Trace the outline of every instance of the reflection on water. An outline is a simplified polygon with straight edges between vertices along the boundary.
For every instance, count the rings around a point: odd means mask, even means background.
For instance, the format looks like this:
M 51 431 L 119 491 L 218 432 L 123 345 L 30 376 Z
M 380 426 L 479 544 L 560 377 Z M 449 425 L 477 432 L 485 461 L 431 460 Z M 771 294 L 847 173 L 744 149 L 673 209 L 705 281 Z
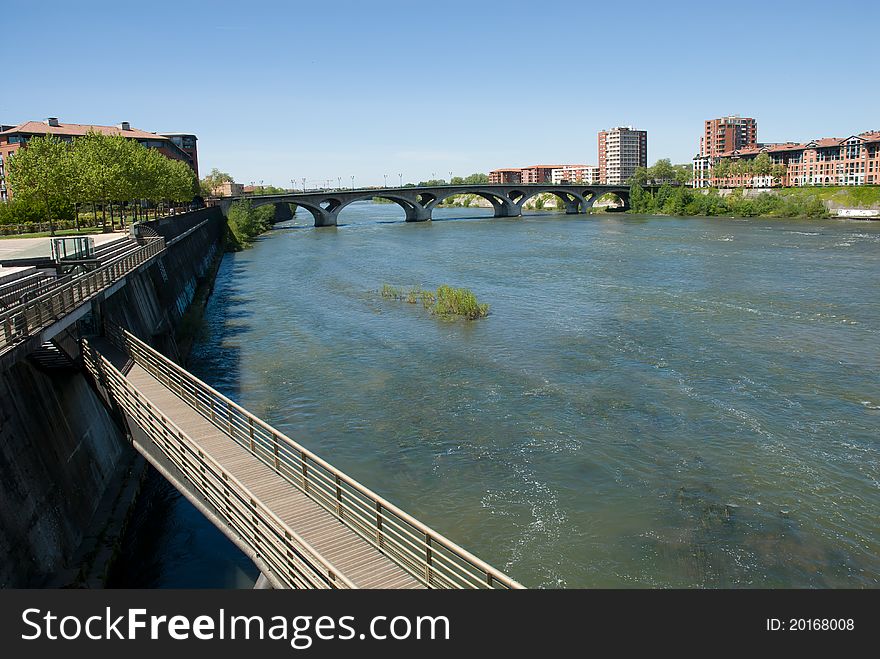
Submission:
M 403 218 L 397 206 L 362 203 L 343 210 L 340 228 L 275 230 L 252 249 L 226 258 L 190 365 L 197 374 L 370 487 L 529 586 L 560 587 L 804 587 L 877 586 L 880 579 L 880 496 L 878 347 L 880 343 L 880 225 L 861 222 L 540 215 L 517 219 L 493 219 L 474 209 L 441 210 L 432 224 L 379 223 Z M 492 307 L 490 317 L 470 323 L 437 321 L 418 306 L 383 300 L 376 294 L 383 283 L 435 287 L 442 283 L 468 287 Z

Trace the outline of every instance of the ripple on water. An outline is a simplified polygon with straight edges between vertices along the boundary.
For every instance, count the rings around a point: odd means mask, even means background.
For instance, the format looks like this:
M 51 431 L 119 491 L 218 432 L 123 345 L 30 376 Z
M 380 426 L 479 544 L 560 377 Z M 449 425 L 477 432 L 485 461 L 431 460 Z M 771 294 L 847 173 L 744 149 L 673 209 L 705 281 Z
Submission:
M 880 261 L 873 250 L 880 233 L 833 221 L 801 222 L 627 217 L 574 219 L 552 214 L 515 220 L 471 219 L 422 225 L 378 224 L 390 208 L 362 203 L 344 210 L 346 226 L 333 232 L 304 230 L 273 233 L 250 251 L 227 257 L 208 308 L 205 334 L 193 352 L 193 370 L 353 476 L 530 586 L 777 586 L 880 586 L 878 447 L 880 396 L 876 376 L 880 308 L 872 303 L 880 282 Z M 443 283 L 466 286 L 491 305 L 490 317 L 474 322 L 439 322 L 419 307 L 376 299 L 381 284 L 433 287 Z M 447 209 L 449 217 L 474 217 L 470 209 Z

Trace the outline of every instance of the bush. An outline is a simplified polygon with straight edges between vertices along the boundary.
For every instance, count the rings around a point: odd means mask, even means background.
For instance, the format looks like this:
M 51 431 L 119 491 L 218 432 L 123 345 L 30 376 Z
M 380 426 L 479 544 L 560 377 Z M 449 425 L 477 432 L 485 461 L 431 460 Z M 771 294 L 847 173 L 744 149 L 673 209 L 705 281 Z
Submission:
M 464 288 L 456 288 L 446 285 L 441 285 L 435 293 L 414 287 L 406 291 L 385 283 L 380 291 L 382 298 L 404 301 L 410 304 L 416 304 L 420 299 L 423 307 L 435 315 L 445 318 L 461 316 L 467 319 L 475 319 L 487 316 L 489 311 L 489 305 L 479 303 L 471 290 Z
M 249 199 L 234 203 L 228 213 L 227 223 L 234 238 L 239 247 L 248 246 L 256 237 L 270 228 L 274 217 L 274 206 L 270 205 L 253 208 Z

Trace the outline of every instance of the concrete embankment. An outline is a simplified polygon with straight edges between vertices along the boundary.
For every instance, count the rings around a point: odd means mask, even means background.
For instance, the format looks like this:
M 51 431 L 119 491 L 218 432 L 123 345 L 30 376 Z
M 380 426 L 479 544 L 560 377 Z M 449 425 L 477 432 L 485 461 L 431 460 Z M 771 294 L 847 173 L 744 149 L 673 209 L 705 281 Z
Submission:
M 100 580 L 88 579 L 76 563 L 87 554 L 90 574 L 105 574 L 106 568 L 93 563 L 112 554 L 112 548 L 105 545 L 119 534 L 107 533 L 108 520 L 101 518 L 112 513 L 123 521 L 127 504 L 120 500 L 136 491 L 130 478 L 120 478 L 120 471 L 131 469 L 132 452 L 120 426 L 95 393 L 81 368 L 48 368 L 29 358 L 20 359 L 0 374 L 0 587 L 55 585 L 100 585 Z M 93 304 L 91 312 L 76 325 L 83 332 L 95 331 L 106 319 L 120 325 L 174 358 L 178 353 L 175 334 L 200 285 L 214 274 L 213 264 L 222 254 L 225 222 L 219 209 L 213 208 L 143 224 L 166 239 L 167 249 L 147 265 L 131 273 Z M 83 540 L 91 538 L 91 550 L 82 552 Z M 58 579 L 59 574 L 71 574 L 71 584 Z

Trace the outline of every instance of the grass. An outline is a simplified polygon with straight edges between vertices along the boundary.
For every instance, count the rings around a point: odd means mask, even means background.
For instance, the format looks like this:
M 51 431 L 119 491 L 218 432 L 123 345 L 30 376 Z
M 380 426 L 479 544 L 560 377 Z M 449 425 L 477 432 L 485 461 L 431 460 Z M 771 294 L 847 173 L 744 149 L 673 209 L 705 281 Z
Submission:
M 380 292 L 383 298 L 401 301 L 411 304 L 421 302 L 423 307 L 438 317 L 449 319 L 456 317 L 461 317 L 471 320 L 487 316 L 489 312 L 489 305 L 478 302 L 473 292 L 465 288 L 457 288 L 446 285 L 441 285 L 436 292 L 429 291 L 416 287 L 405 289 L 384 284 Z
M 102 233 L 102 227 L 86 227 L 79 230 L 74 229 L 56 230 L 54 237 L 83 235 L 98 234 Z M 34 238 L 50 237 L 50 233 L 46 231 L 42 232 L 25 233 L 6 235 L 0 235 L 0 240 L 5 239 Z
M 786 196 L 794 196 L 815 197 L 823 201 L 832 201 L 846 207 L 868 207 L 880 204 L 880 186 L 831 186 L 827 187 L 810 187 L 788 188 L 776 191 L 777 193 Z

